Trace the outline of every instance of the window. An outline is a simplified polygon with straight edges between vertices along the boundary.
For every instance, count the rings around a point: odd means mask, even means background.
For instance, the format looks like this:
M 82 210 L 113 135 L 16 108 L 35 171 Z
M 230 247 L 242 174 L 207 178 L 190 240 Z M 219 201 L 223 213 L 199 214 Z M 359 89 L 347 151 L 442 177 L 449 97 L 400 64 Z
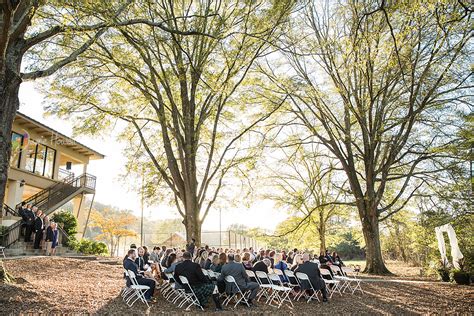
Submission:
M 27 145 L 25 152 L 26 152 L 26 161 L 25 168 L 27 171 L 34 172 L 35 163 L 36 155 L 36 151 L 37 143 L 34 141 L 30 139 L 30 140 Z
M 55 161 L 56 154 L 56 150 L 45 145 L 37 143 L 36 141 L 30 140 L 25 150 L 26 158 L 25 169 L 36 174 L 50 178 L 53 178 L 53 173 Z
M 46 150 L 47 150 L 46 155 L 44 172 L 44 176 L 49 178 L 53 178 L 54 163 L 55 163 L 56 150 L 49 147 L 47 147 Z
M 37 144 L 36 153 L 36 159 L 35 163 L 34 172 L 37 174 L 42 175 L 44 174 L 44 170 L 46 154 L 46 146 L 45 146 L 41 144 Z
M 20 164 L 22 147 L 23 145 L 23 135 L 13 132 L 12 133 L 11 139 L 12 145 L 10 161 L 10 166 L 13 167 L 19 168 Z

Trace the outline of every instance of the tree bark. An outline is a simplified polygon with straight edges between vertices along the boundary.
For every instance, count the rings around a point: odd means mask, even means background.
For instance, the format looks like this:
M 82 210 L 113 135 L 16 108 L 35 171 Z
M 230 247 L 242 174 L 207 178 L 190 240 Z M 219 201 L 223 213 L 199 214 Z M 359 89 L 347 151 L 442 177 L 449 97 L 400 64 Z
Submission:
M 186 241 L 188 244 L 192 242 L 192 239 L 195 239 L 195 242 L 196 246 L 201 246 L 201 223 L 199 219 L 199 209 L 195 209 L 191 211 L 186 211 L 186 216 L 184 221 L 183 222 L 186 232 Z
M 319 230 L 320 248 L 320 253 L 321 253 L 325 252 L 326 248 L 326 241 L 325 237 L 326 227 L 326 223 L 324 220 L 323 212 L 321 209 L 320 216 Z
M 16 58 L 7 58 L 7 63 L 0 75 L 0 201 L 4 201 L 10 161 L 11 149 L 11 140 L 12 124 L 19 106 L 19 101 L 18 94 L 21 81 L 19 74 L 19 67 L 14 64 Z M 16 73 L 13 68 L 17 68 Z M 0 219 L 2 215 L 2 212 L 0 212 Z
M 391 274 L 389 270 L 385 266 L 382 256 L 379 229 L 379 221 L 378 217 L 374 212 L 365 212 L 370 214 L 366 214 L 366 216 L 362 218 L 362 225 L 363 233 L 366 245 L 366 267 L 364 272 L 372 274 Z

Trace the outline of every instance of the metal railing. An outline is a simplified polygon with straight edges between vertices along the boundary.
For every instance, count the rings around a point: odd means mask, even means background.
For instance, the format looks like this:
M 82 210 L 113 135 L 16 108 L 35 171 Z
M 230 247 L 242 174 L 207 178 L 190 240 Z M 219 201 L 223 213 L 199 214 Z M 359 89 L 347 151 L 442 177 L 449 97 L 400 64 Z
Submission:
M 13 209 L 6 204 L 4 202 L 3 205 L 1 212 L 2 212 L 2 217 L 9 216 L 21 217 L 18 212 Z
M 51 214 L 57 207 L 60 204 L 67 198 L 82 188 L 91 190 L 95 190 L 96 182 L 96 177 L 90 174 L 86 174 L 76 177 L 72 173 L 61 182 L 55 184 L 41 191 L 16 205 L 17 211 L 23 203 L 30 204 L 41 209 L 45 215 Z M 22 220 L 18 220 L 17 222 L 2 231 L 2 243 L 4 247 L 9 247 L 19 239 L 20 235 Z M 7 206 L 8 212 L 18 213 Z M 68 238 L 67 234 L 61 228 L 60 232 Z
M 63 181 L 65 179 L 69 178 L 74 177 L 74 173 L 71 171 L 64 169 L 59 168 L 58 173 L 58 180 Z

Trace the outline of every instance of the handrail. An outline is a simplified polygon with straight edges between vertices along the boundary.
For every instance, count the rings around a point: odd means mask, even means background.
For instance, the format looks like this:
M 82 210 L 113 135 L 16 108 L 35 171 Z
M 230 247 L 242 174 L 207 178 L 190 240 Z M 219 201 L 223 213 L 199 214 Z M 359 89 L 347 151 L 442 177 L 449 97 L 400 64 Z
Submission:
M 96 182 L 96 177 L 90 174 L 85 173 L 77 177 L 72 174 L 62 182 L 57 183 L 41 191 L 20 203 L 15 208 L 19 209 L 23 203 L 35 205 L 42 205 L 47 208 L 43 209 L 43 210 L 46 215 L 54 211 L 53 206 L 61 201 L 56 198 L 64 199 L 75 191 L 80 188 L 95 190 Z M 8 247 L 19 240 L 22 221 L 19 220 L 2 232 L 3 247 Z M 18 213 L 7 205 L 4 205 L 3 209 L 7 212 L 17 215 Z M 58 226 L 60 232 L 65 238 L 69 239 L 69 237 L 65 231 Z M 61 193 L 66 194 L 62 198 Z
M 8 216 L 8 214 L 9 214 L 16 217 L 21 217 L 18 212 L 17 212 L 7 205 L 8 204 L 3 203 L 2 212 L 2 216 Z

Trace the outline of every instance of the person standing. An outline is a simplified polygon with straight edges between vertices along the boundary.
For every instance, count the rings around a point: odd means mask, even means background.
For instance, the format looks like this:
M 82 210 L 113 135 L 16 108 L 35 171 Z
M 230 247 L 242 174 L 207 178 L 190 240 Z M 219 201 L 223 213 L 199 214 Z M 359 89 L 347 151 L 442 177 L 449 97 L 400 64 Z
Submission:
M 34 245 L 34 249 L 40 249 L 40 245 L 43 238 L 44 223 L 43 220 L 42 215 L 42 211 L 40 210 L 38 210 L 36 216 L 36 218 L 34 222 L 35 236 Z
M 187 245 L 186 247 L 186 251 L 190 253 L 192 257 L 194 257 L 195 247 L 195 240 L 196 239 L 192 238 L 192 242 Z
M 24 213 L 26 221 L 26 229 L 24 242 L 31 242 L 31 236 L 34 230 L 36 215 L 35 217 L 35 212 L 37 209 L 36 207 L 28 208 L 29 203 L 24 211 Z

